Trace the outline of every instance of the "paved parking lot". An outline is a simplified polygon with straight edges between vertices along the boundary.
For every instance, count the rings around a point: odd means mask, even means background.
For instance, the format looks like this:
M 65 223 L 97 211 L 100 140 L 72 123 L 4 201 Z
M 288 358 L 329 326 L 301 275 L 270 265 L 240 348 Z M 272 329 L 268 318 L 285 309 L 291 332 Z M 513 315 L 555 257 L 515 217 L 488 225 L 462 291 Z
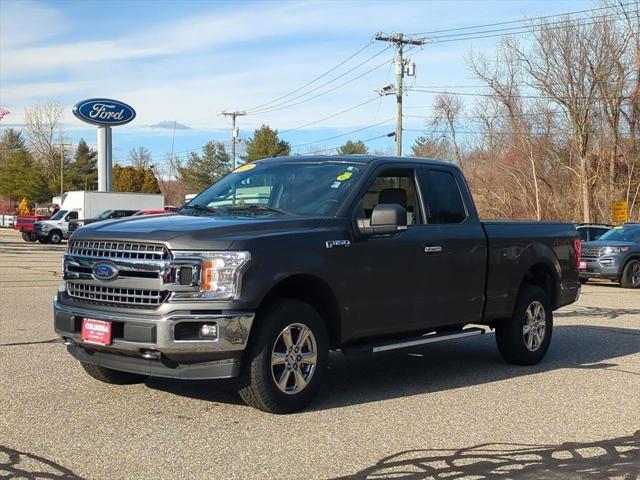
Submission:
M 552 346 L 544 362 L 534 367 L 515 367 L 501 362 L 492 334 L 371 357 L 348 359 L 333 354 L 326 384 L 309 410 L 289 416 L 268 415 L 244 406 L 238 398 L 232 381 L 183 381 L 153 379 L 142 385 L 118 387 L 98 383 L 87 376 L 54 337 L 50 302 L 60 280 L 60 264 L 64 246 L 26 244 L 12 231 L 0 228 L 0 478 L 346 478 L 590 478 L 640 478 L 640 294 L 606 283 L 586 285 L 579 303 L 557 311 Z

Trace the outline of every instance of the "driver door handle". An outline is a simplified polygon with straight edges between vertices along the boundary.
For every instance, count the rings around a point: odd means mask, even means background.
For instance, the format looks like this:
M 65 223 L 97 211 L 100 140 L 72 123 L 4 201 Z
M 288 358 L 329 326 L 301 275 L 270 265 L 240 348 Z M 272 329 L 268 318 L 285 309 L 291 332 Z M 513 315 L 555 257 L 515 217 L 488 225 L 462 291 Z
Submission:
M 425 246 L 424 248 L 424 252 L 427 254 L 436 254 L 441 253 L 443 249 L 442 246 Z

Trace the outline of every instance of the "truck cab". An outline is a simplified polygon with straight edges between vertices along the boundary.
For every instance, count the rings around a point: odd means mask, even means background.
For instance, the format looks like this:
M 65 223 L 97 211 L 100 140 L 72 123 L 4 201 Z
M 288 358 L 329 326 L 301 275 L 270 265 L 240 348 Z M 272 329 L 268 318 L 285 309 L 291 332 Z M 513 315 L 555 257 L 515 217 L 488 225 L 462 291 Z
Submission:
M 69 237 L 69 223 L 79 218 L 79 212 L 76 210 L 62 210 L 62 209 L 47 220 L 39 221 L 35 222 L 33 229 L 33 234 L 40 243 L 48 243 L 57 244 Z

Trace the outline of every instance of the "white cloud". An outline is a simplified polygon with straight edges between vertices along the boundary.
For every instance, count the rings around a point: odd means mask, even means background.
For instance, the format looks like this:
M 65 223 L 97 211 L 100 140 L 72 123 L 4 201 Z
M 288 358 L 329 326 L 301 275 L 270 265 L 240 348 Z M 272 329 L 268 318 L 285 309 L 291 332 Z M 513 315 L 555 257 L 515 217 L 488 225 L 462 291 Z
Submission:
M 42 4 L 30 1 L 4 0 L 0 5 L 0 48 L 4 50 L 41 41 L 64 32 L 69 28 L 69 21 L 58 11 Z

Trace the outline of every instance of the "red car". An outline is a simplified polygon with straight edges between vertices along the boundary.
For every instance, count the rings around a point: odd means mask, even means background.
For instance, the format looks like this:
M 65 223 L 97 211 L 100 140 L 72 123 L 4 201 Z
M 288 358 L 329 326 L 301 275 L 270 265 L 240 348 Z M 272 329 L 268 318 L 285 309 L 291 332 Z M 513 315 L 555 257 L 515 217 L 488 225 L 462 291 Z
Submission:
M 149 215 L 166 214 L 172 214 L 176 212 L 174 212 L 169 210 L 159 209 L 144 209 L 137 211 L 133 216 Z

